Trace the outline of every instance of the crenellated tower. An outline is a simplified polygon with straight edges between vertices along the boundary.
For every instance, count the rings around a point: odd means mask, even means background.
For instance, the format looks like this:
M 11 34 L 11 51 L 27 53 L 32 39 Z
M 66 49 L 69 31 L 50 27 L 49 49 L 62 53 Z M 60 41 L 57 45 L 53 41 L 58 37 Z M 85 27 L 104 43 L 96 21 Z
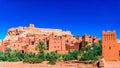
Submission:
M 102 34 L 102 55 L 105 59 L 107 61 L 114 61 L 119 60 L 119 53 L 117 45 L 116 32 L 117 31 L 110 32 L 112 31 L 106 31 L 108 32 L 103 31 Z

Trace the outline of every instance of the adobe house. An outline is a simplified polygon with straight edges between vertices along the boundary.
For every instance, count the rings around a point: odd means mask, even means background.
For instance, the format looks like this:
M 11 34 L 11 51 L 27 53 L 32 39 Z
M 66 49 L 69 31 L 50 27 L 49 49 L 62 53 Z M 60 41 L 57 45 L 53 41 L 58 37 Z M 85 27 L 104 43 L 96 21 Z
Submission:
M 116 31 L 111 32 L 113 31 L 106 31 L 108 32 L 103 31 L 102 34 L 102 55 L 106 61 L 116 61 L 120 60 L 120 43 L 118 43 L 118 40 L 116 38 Z
M 98 43 L 99 39 L 95 36 L 92 36 L 85 34 L 82 36 L 82 41 L 81 45 L 84 47 L 86 45 L 85 42 L 88 42 L 88 45 L 92 45 L 94 43 Z
M 4 50 L 8 47 L 12 48 L 13 50 L 17 49 L 22 51 L 23 52 L 35 52 L 36 54 L 37 50 L 36 52 L 35 48 L 41 40 L 44 42 L 47 47 L 47 51 L 57 51 L 59 53 L 66 53 L 70 51 L 79 50 L 81 50 L 79 49 L 83 46 L 85 46 L 84 42 L 85 44 L 86 40 L 89 44 L 90 45 L 94 42 L 96 42 L 97 43 L 99 39 L 96 37 L 88 35 L 80 36 L 76 36 L 72 35 L 70 31 L 64 31 L 60 29 L 43 28 L 37 28 L 33 25 L 35 24 L 31 24 L 27 27 L 18 27 L 9 29 L 7 34 L 5 38 L 2 42 L 2 46 L 1 44 L 0 48 L 1 46 L 0 50 Z

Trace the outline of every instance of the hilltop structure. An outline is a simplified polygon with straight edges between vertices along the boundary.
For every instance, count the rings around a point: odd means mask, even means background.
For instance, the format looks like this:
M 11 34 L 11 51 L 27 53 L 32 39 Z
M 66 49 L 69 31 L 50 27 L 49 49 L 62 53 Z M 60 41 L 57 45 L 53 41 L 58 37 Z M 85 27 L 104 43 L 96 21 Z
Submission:
M 115 61 L 120 60 L 120 40 L 117 40 L 116 37 L 116 31 L 110 32 L 112 31 L 106 31 L 108 32 L 103 31 L 102 34 L 102 55 L 105 59 L 107 61 Z
M 78 50 L 83 46 L 85 46 L 85 42 L 88 42 L 89 44 L 90 45 L 95 42 L 96 42 L 97 44 L 99 39 L 97 37 L 88 35 L 85 35 L 81 37 L 79 36 L 73 36 L 70 31 L 63 31 L 59 29 L 53 29 L 41 28 L 37 28 L 33 25 L 35 24 L 30 24 L 29 27 L 21 27 L 13 28 L 9 29 L 7 35 L 3 41 L 2 42 L 0 48 L 1 50 L 5 51 L 5 49 L 9 47 L 10 48 L 13 50 L 16 49 L 21 50 L 23 52 L 36 52 L 34 53 L 38 52 L 35 50 L 36 45 L 38 45 L 38 43 L 42 40 L 45 44 L 47 46 L 47 50 L 50 51 L 57 51 L 59 53 L 67 53 L 69 51 Z

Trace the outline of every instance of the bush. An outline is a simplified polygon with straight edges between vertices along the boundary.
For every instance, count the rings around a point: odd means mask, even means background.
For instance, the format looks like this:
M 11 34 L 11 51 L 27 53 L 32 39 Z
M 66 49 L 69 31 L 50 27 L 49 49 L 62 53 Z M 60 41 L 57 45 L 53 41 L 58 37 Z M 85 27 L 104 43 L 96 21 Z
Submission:
M 70 60 L 74 60 L 74 57 L 72 55 L 68 54 L 64 54 L 63 56 L 63 60 L 66 61 Z
M 25 63 L 40 63 L 44 61 L 42 59 L 34 58 L 26 58 L 22 61 Z
M 46 54 L 46 60 L 49 61 L 48 64 L 52 64 L 52 65 L 56 64 L 57 59 L 61 57 L 61 55 L 56 53 L 57 52 L 53 51 L 51 52 Z
M 45 52 L 41 52 L 39 53 L 37 53 L 39 54 L 35 56 L 38 58 L 44 60 L 46 60 L 46 53 Z
M 57 52 L 53 51 L 51 52 L 46 54 L 46 59 L 47 61 L 56 60 L 59 58 L 60 58 L 61 55 L 56 53 Z
M 56 61 L 54 60 L 52 60 L 48 62 L 48 64 L 55 65 L 56 63 Z
M 95 61 L 99 59 L 99 55 L 100 57 L 102 52 L 102 47 L 99 45 L 95 43 L 94 44 L 93 46 L 87 46 L 85 49 L 84 47 L 85 51 L 86 52 L 82 51 L 81 52 L 81 60 L 87 61 L 94 60 Z
M 19 58 L 15 57 L 17 58 L 13 57 L 15 58 L 9 58 L 8 61 L 11 62 L 15 62 L 20 61 Z
M 0 55 L 0 61 L 6 61 L 7 59 L 4 54 L 2 55 Z
M 75 51 L 70 52 L 67 54 L 65 54 L 62 56 L 64 61 L 73 60 L 79 59 L 78 58 L 78 57 L 80 54 L 81 53 L 77 50 L 73 50 Z
M 31 58 L 35 57 L 35 53 L 31 52 L 27 53 L 27 55 L 30 59 Z
M 60 60 L 58 59 L 66 61 L 71 60 L 77 60 L 75 59 L 80 60 L 89 61 L 94 60 L 98 60 L 102 54 L 102 48 L 99 44 L 95 43 L 92 44 L 94 45 L 89 46 L 88 44 L 86 47 L 82 47 L 80 50 L 80 53 L 78 50 L 74 50 L 74 51 L 70 52 L 67 54 L 60 55 L 62 54 L 56 54 L 58 53 L 54 51 L 50 52 L 47 52 L 47 53 L 43 50 L 41 51 L 36 55 L 36 54 L 32 52 L 26 53 L 22 53 L 21 51 L 17 50 L 10 51 L 12 50 L 9 48 L 6 49 L 6 52 L 4 52 L 0 51 L 0 61 L 7 61 L 11 62 L 22 61 L 25 63 L 41 63 L 43 61 L 47 60 L 48 62 L 48 64 L 56 64 L 56 61 Z M 41 47 L 37 48 L 41 50 L 42 48 L 43 43 L 38 43 L 40 44 L 39 46 Z
M 17 56 L 21 62 L 24 58 L 24 56 L 25 54 L 18 50 L 13 50 L 12 52 L 16 58 Z

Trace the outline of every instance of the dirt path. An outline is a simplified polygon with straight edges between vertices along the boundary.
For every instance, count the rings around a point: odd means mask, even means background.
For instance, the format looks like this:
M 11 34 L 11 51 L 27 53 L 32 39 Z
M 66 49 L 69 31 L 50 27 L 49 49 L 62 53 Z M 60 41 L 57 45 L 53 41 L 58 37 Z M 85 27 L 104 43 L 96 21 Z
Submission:
M 105 68 L 120 68 L 120 61 L 116 61 L 118 62 L 105 62 Z
M 36 64 L 24 64 L 21 62 L 0 62 L 0 68 L 94 68 L 93 65 L 89 64 L 75 63 L 58 63 L 54 65 L 50 65 L 45 62 L 44 63 Z

